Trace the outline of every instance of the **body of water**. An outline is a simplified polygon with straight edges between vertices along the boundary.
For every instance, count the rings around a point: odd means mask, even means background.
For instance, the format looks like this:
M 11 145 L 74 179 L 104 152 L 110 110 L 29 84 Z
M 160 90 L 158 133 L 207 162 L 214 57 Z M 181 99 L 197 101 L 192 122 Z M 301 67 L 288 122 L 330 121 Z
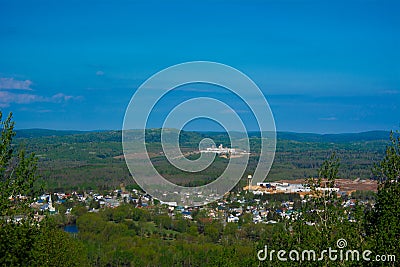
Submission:
M 65 226 L 63 230 L 66 232 L 71 233 L 78 233 L 78 229 L 76 225 L 77 224 L 71 224 L 73 225 L 69 225 Z

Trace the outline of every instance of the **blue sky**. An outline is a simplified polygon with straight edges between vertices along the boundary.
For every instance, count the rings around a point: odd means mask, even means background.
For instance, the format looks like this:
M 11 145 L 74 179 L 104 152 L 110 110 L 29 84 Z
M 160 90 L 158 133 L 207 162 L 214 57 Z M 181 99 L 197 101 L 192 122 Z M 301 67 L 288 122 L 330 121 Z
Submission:
M 206 60 L 227 64 L 245 73 L 259 86 L 270 104 L 278 131 L 332 133 L 398 129 L 400 122 L 400 22 L 398 1 L 104 1 L 36 1 L 0 0 L 0 108 L 4 113 L 13 112 L 18 128 L 76 129 L 81 130 L 108 129 L 121 129 L 125 110 L 136 88 L 153 74 L 171 65 L 194 60 Z M 211 124 L 198 122 L 191 126 L 201 130 L 213 129 Z M 210 87 L 209 96 L 219 95 L 218 88 Z M 198 96 L 189 89 L 184 94 L 185 98 Z M 171 97 L 179 97 L 179 92 Z

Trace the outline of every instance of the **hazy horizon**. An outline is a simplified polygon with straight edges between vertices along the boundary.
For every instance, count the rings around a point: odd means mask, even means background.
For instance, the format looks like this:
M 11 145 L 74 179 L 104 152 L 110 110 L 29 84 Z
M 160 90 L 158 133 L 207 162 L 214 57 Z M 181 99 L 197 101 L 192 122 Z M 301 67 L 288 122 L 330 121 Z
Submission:
M 95 132 L 120 131 L 122 131 L 122 129 L 94 129 L 90 130 L 68 129 L 62 129 L 40 128 L 20 128 L 16 127 L 15 130 L 18 131 L 41 130 L 55 131 L 66 132 L 70 131 L 73 132 L 80 132 L 84 133 Z M 388 133 L 393 130 L 372 130 L 356 132 L 339 132 L 335 133 L 327 132 L 310 132 L 288 131 L 280 131 L 278 130 L 275 132 L 280 133 L 285 133 L 306 134 L 329 135 L 352 134 L 356 134 L 372 132 L 386 132 Z M 186 131 L 188 132 L 209 133 L 224 133 L 225 131 L 202 130 L 186 130 L 186 129 L 182 131 Z M 258 131 L 247 131 L 250 133 L 256 133 L 260 131 Z M 146 128 L 146 130 L 155 129 L 161 129 L 159 128 Z M 240 133 L 244 133 L 246 132 L 234 131 L 230 131 L 232 132 Z M 130 129 L 133 130 L 143 130 L 141 129 Z

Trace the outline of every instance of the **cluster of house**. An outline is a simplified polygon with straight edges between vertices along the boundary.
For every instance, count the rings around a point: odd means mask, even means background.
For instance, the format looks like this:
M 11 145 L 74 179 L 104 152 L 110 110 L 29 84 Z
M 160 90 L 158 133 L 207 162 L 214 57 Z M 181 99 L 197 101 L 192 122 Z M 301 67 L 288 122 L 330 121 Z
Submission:
M 55 204 L 62 204 L 68 201 L 71 201 L 84 203 L 88 206 L 91 201 L 97 202 L 99 208 L 115 208 L 119 206 L 123 203 L 132 203 L 139 204 L 143 207 L 146 207 L 151 199 L 149 195 L 145 194 L 141 194 L 138 190 L 134 189 L 130 192 L 126 191 L 124 187 L 114 190 L 108 194 L 104 195 L 91 191 L 87 193 L 80 194 L 76 192 L 68 193 L 61 193 L 57 192 L 53 194 L 44 194 L 36 198 L 34 202 L 31 205 L 31 207 L 37 210 L 42 212 L 47 211 L 51 214 L 57 214 L 58 212 L 56 209 Z M 65 214 L 69 214 L 71 212 L 72 208 L 68 208 Z M 91 212 L 99 210 L 92 209 Z
M 58 213 L 53 205 L 53 203 L 52 198 L 50 194 L 44 194 L 42 195 L 36 199 L 36 201 L 31 204 L 31 207 L 41 211 L 49 211 L 51 215 L 52 214 Z
M 98 193 L 89 192 L 90 198 L 98 202 L 101 208 L 107 207 L 108 208 L 115 208 L 119 206 L 123 203 L 129 203 L 140 204 L 140 206 L 144 207 L 148 206 L 148 204 L 151 199 L 150 195 L 144 194 L 142 195 L 138 190 L 134 189 L 130 192 L 126 191 L 124 187 L 120 190 L 114 190 L 112 195 L 110 194 L 106 195 L 96 194 Z
M 252 219 L 253 223 L 275 224 L 281 219 L 285 219 L 296 220 L 301 213 L 301 211 L 295 208 L 294 201 L 282 201 L 279 208 L 274 208 L 268 207 L 268 201 L 262 202 L 257 198 L 254 203 L 250 204 L 243 201 L 241 206 L 237 208 L 228 208 L 227 211 L 226 222 L 232 222 L 237 223 L 244 214 L 250 214 Z M 342 202 L 342 206 L 346 208 L 353 207 L 357 204 L 355 199 L 349 199 Z M 351 222 L 355 222 L 350 215 L 348 220 Z M 363 201 L 360 201 L 361 204 L 367 204 Z M 307 200 L 303 199 L 301 202 L 306 202 Z M 307 224 L 312 224 L 312 222 L 308 222 Z
M 239 222 L 241 216 L 249 213 L 253 223 L 259 223 L 274 224 L 282 218 L 287 218 L 295 219 L 299 212 L 294 207 L 294 201 L 283 201 L 279 204 L 279 208 L 271 208 L 267 200 L 263 201 L 257 198 L 250 201 L 246 201 L 244 196 L 247 192 L 251 192 L 256 195 L 283 193 L 298 193 L 302 199 L 301 202 L 306 202 L 304 195 L 311 193 L 311 189 L 307 185 L 301 184 L 292 184 L 285 182 L 257 183 L 254 187 L 250 181 L 241 193 L 235 194 L 229 201 L 226 197 L 211 205 L 198 208 L 185 207 L 176 205 L 170 205 L 167 207 L 169 215 L 174 216 L 180 214 L 184 219 L 193 220 L 193 212 L 198 209 L 205 210 L 208 220 L 221 220 L 225 222 L 231 222 L 235 223 Z M 96 212 L 100 208 L 115 208 L 119 206 L 123 203 L 129 203 L 134 204 L 138 207 L 151 208 L 153 203 L 151 196 L 134 189 L 128 192 L 122 184 L 120 189 L 114 190 L 104 195 L 92 191 L 87 193 L 81 193 L 73 192 L 69 194 L 63 193 L 48 194 L 44 194 L 37 198 L 31 206 L 38 210 L 43 211 L 47 211 L 51 214 L 57 213 L 56 204 L 62 204 L 68 201 L 72 201 L 84 203 L 88 207 L 93 200 L 98 204 L 96 208 L 91 207 L 90 212 Z M 329 191 L 339 193 L 339 188 L 335 187 L 331 188 L 327 187 L 316 188 L 321 191 Z M 343 202 L 343 206 L 348 207 L 355 205 L 355 200 L 351 199 Z M 66 210 L 66 214 L 71 213 L 71 208 Z M 235 205 L 230 205 L 234 202 L 239 203 Z M 162 204 L 172 204 L 170 203 L 161 203 Z
M 273 224 L 277 223 L 277 221 L 272 219 L 271 213 L 277 215 L 277 218 L 293 218 L 294 215 L 298 214 L 298 212 L 294 210 L 294 201 L 282 201 L 280 208 L 274 209 L 267 208 L 268 204 L 268 200 L 261 204 L 261 200 L 257 199 L 256 198 L 255 203 L 250 204 L 243 200 L 237 200 L 241 204 L 240 207 L 234 208 L 228 208 L 227 213 L 226 222 L 232 222 L 237 223 L 244 214 L 251 214 L 252 222 L 256 224 L 258 223 Z
M 229 201 L 225 198 L 216 203 L 216 205 L 195 208 L 179 206 L 169 206 L 168 211 L 171 216 L 176 216 L 177 214 L 181 214 L 183 218 L 191 220 L 193 219 L 193 213 L 195 209 L 205 210 L 206 218 L 208 220 L 221 220 L 228 223 L 239 223 L 240 217 L 246 214 L 250 214 L 253 223 L 259 223 L 274 224 L 281 218 L 294 218 L 298 213 L 294 208 L 294 201 L 283 201 L 278 209 L 268 209 L 268 201 L 263 202 L 259 199 L 255 199 L 254 201 L 247 201 L 243 198 L 243 194 L 240 193 L 235 195 L 233 199 Z M 234 207 L 230 205 L 233 201 L 239 204 Z M 271 213 L 277 215 L 271 217 Z M 276 221 L 272 219 L 276 217 Z
M 193 218 L 192 216 L 193 208 L 191 208 L 180 206 L 168 206 L 168 210 L 169 214 L 174 215 L 178 214 L 182 214 L 183 218 L 190 220 L 194 219 Z

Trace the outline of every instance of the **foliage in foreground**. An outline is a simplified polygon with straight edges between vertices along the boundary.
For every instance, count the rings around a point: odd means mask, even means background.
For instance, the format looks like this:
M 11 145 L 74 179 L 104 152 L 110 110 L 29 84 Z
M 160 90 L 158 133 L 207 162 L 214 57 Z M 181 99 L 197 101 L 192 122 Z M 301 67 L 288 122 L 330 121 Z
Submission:
M 37 195 L 34 184 L 36 180 L 36 159 L 33 154 L 26 156 L 24 150 L 14 151 L 12 145 L 12 139 L 15 134 L 13 130 L 14 124 L 11 119 L 11 114 L 3 122 L 1 110 L 0 113 L 0 128 L 1 132 L 0 143 L 0 266 L 80 266 L 88 264 L 84 248 L 79 241 L 55 227 L 49 219 L 45 217 L 39 223 L 39 217 L 35 215 L 29 204 L 32 202 L 33 197 Z
M 370 233 L 374 241 L 374 251 L 384 254 L 394 254 L 399 253 L 400 249 L 400 132 L 392 133 L 390 134 L 391 145 L 387 147 L 385 157 L 379 164 L 375 166 L 374 172 L 380 179 L 377 197 L 375 207 L 370 214 L 367 221 L 369 225 Z

